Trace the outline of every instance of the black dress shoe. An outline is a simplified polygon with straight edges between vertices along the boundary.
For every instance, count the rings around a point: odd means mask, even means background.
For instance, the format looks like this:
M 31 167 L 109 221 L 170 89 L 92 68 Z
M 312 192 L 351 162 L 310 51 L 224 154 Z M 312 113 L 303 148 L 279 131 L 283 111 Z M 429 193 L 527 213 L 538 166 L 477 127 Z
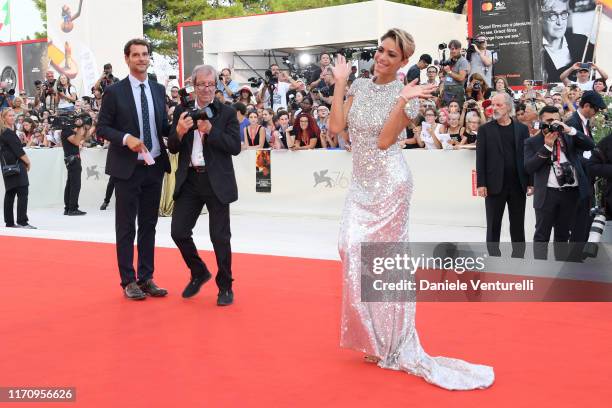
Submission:
M 87 214 L 87 213 L 83 211 L 76 209 L 78 210 L 74 210 L 68 211 L 66 215 L 71 216 L 81 216 Z
M 166 289 L 158 287 L 154 282 L 153 279 L 150 279 L 146 281 L 145 282 L 138 285 L 139 287 L 144 293 L 149 295 L 153 297 L 162 297 L 167 296 L 168 292 Z
M 124 292 L 125 296 L 129 299 L 136 300 L 142 300 L 146 299 L 146 294 L 141 290 L 136 282 L 133 282 L 129 284 L 124 288 Z
M 190 298 L 198 293 L 202 285 L 208 281 L 212 276 L 210 272 L 207 272 L 207 274 L 203 276 L 197 277 L 192 277 L 182 293 L 182 298 Z
M 20 224 L 16 225 L 17 228 L 26 229 L 37 229 L 37 228 L 27 223 L 25 224 Z
M 100 208 L 100 210 L 106 210 L 109 204 L 109 202 L 104 201 Z
M 68 210 L 64 210 L 63 216 L 64 215 L 69 215 L 69 211 Z
M 232 304 L 233 302 L 233 293 L 231 289 L 227 291 L 225 291 L 219 292 L 217 301 L 217 305 L 220 306 L 227 306 Z

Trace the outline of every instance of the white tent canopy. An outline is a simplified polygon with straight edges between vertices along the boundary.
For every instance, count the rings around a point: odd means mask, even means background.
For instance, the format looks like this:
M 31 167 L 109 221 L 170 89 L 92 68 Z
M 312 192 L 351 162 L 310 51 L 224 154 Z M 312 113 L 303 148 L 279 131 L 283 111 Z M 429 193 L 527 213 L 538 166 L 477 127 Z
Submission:
M 467 33 L 466 16 L 378 0 L 361 3 L 284 13 L 277 13 L 202 22 L 203 50 L 203 61 L 218 68 L 229 67 L 236 68 L 240 71 L 245 68 L 233 53 L 256 55 L 255 50 L 275 50 L 289 52 L 318 52 L 311 47 L 330 50 L 346 47 L 354 47 L 377 44 L 377 39 L 390 28 L 397 27 L 405 29 L 414 36 L 416 43 L 415 55 L 411 58 L 411 63 L 415 63 L 419 55 L 426 53 L 437 59 L 437 44 L 454 39 L 465 40 Z M 269 61 L 267 58 L 251 59 L 257 70 L 266 69 Z M 251 75 L 245 71 L 243 76 L 238 73 L 238 81 Z M 184 72 L 189 72 L 192 67 L 186 66 Z

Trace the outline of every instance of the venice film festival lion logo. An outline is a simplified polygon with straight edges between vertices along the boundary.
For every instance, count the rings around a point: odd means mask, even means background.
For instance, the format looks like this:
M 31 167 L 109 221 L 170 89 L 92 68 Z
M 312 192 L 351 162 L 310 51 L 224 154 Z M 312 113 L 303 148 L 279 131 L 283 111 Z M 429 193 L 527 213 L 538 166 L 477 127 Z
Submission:
M 329 169 L 326 169 L 318 171 L 313 172 L 314 179 L 315 183 L 313 188 L 317 188 L 318 186 L 322 186 L 325 188 L 340 188 L 344 189 L 348 188 L 349 184 L 349 179 L 343 171 L 329 172 Z
M 97 180 L 101 179 L 100 178 L 100 174 L 98 170 L 97 169 L 97 165 L 94 165 L 86 167 L 87 179 L 88 180 L 93 177 L 94 178 Z

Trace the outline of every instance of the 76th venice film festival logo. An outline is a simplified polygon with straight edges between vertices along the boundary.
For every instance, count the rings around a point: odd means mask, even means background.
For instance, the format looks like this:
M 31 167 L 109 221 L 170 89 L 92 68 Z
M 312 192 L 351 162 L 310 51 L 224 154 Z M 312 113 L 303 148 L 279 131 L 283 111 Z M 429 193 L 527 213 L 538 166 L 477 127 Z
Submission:
M 348 188 L 349 184 L 349 179 L 343 171 L 338 171 L 329 173 L 329 169 L 322 170 L 313 172 L 315 183 L 313 188 L 317 188 L 320 184 L 326 188 L 340 188 L 344 189 Z
M 98 170 L 97 169 L 97 165 L 91 165 L 93 166 L 86 167 L 87 176 L 87 180 L 88 180 L 93 177 L 94 178 L 97 180 L 101 179 L 100 178 L 100 174 Z

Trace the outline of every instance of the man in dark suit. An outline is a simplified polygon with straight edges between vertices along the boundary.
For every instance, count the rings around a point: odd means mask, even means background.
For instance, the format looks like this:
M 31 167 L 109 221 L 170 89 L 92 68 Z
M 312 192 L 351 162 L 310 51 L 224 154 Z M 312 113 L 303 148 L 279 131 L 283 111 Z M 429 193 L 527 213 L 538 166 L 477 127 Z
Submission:
M 525 232 L 524 223 L 526 196 L 530 184 L 523 163 L 524 157 L 523 152 L 525 139 L 529 138 L 528 128 L 511 117 L 513 109 L 513 100 L 507 93 L 495 95 L 492 99 L 492 104 L 494 112 L 494 120 L 481 126 L 478 131 L 476 149 L 476 162 L 478 195 L 485 198 L 487 226 L 487 241 L 491 255 L 499 255 L 499 246 L 491 243 L 499 243 L 503 215 L 506 205 L 508 205 L 511 241 L 513 242 L 513 256 L 522 257 L 524 253 Z
M 563 123 L 558 108 L 551 106 L 545 106 L 540 112 L 540 123 L 541 133 L 525 141 L 525 169 L 534 179 L 534 206 L 536 217 L 536 228 L 534 236 L 534 254 L 537 259 L 546 259 L 546 253 L 547 245 L 539 245 L 535 243 L 548 243 L 553 226 L 554 228 L 554 243 L 567 243 L 570 237 L 569 231 L 575 217 L 580 199 L 587 197 L 590 191 L 588 179 L 581 164 L 579 152 L 583 150 L 591 150 L 594 146 L 593 141 L 581 132 Z M 561 247 L 557 244 L 555 251 L 557 257 L 563 259 L 560 251 Z
M 146 295 L 161 297 L 167 295 L 167 290 L 158 287 L 153 280 L 155 235 L 164 171 L 170 173 L 170 165 L 163 138 L 168 134 L 169 126 L 165 117 L 165 91 L 163 86 L 147 79 L 147 70 L 150 60 L 150 46 L 144 39 L 129 40 L 124 49 L 125 60 L 130 70 L 129 76 L 121 81 L 106 88 L 98 120 L 98 134 L 110 141 L 105 172 L 115 179 L 116 204 L 115 221 L 118 264 L 125 295 L 130 299 L 138 300 L 145 299 Z M 138 268 L 136 276 L 133 263 L 134 253 L 133 246 L 136 233 L 135 223 L 138 217 Z M 150 156 L 155 161 L 151 165 Z
M 194 120 L 183 105 L 176 108 L 168 142 L 170 152 L 179 154 L 179 163 L 176 175 L 174 198 L 175 202 L 171 228 L 171 235 L 191 273 L 191 278 L 183 293 L 183 297 L 188 298 L 197 294 L 201 286 L 211 278 L 211 273 L 198 254 L 197 249 L 192 238 L 192 231 L 205 204 L 209 213 L 209 229 L 218 267 L 216 281 L 219 291 L 217 301 L 218 306 L 225 306 L 233 303 L 231 260 L 231 237 L 229 204 L 238 199 L 237 186 L 233 166 L 232 155 L 238 155 L 242 149 L 236 111 L 231 107 L 223 104 L 214 98 L 217 74 L 213 66 L 201 65 L 194 68 L 192 76 L 195 89 L 195 109 L 206 112 L 206 118 Z
M 605 109 L 606 105 L 601 96 L 596 91 L 588 91 L 583 93 L 579 103 L 579 108 L 566 122 L 567 125 L 575 129 L 592 141 L 593 139 L 590 123 L 590 119 L 594 117 L 601 109 Z M 589 181 L 587 194 L 581 197 L 576 216 L 570 229 L 571 231 L 570 242 L 584 242 L 588 241 L 589 232 L 593 219 L 590 212 L 592 206 L 593 186 L 593 180 Z M 587 169 L 587 159 L 591 157 L 590 151 L 593 147 L 586 149 L 578 147 L 577 152 L 582 169 Z M 587 172 L 587 177 L 590 178 Z
M 593 177 L 602 177 L 605 181 L 605 191 L 603 192 L 602 203 L 598 203 L 603 206 L 606 212 L 606 218 L 611 221 L 612 217 L 612 132 L 608 132 L 610 133 L 600 141 L 592 152 L 593 153 L 587 164 L 589 174 Z

